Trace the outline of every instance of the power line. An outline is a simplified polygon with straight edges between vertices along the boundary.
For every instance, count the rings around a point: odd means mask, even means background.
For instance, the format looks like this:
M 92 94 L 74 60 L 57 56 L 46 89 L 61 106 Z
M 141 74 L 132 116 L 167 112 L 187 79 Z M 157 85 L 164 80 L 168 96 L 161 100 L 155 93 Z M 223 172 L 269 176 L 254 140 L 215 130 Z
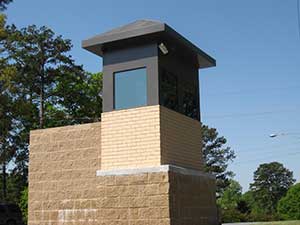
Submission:
M 271 156 L 275 154 L 275 155 L 282 154 L 282 148 L 279 153 L 278 149 L 275 150 L 265 151 L 261 151 L 259 152 L 263 155 L 267 155 L 272 154 Z M 300 145 L 299 147 L 288 148 L 284 148 L 284 151 L 289 150 L 298 150 L 300 149 Z M 238 156 L 241 154 L 238 154 L 237 158 L 242 158 Z M 256 153 L 257 155 L 257 152 Z M 244 156 L 245 158 L 245 155 Z M 249 158 L 249 155 L 248 156 Z
M 204 115 L 201 117 L 206 119 L 209 118 L 219 119 L 228 118 L 234 117 L 232 118 L 247 117 L 260 116 L 264 116 L 266 115 L 279 113 L 288 112 L 296 112 L 300 111 L 300 109 L 291 109 L 289 110 L 268 111 L 263 112 L 247 113 L 241 113 L 222 115 L 208 116 Z
M 300 88 L 299 84 L 298 86 L 294 86 L 276 87 L 264 87 L 248 89 L 238 90 L 231 90 L 220 92 L 204 92 L 202 89 L 202 94 L 204 94 L 208 96 L 218 96 L 231 95 L 235 96 L 236 95 L 241 96 L 239 95 L 244 93 L 248 94 L 251 94 L 264 91 L 279 90 L 283 90 L 288 89 L 286 90 L 294 89 L 298 89 Z
M 299 149 L 300 147 L 300 146 L 297 148 L 290 148 L 288 147 L 293 147 L 298 144 L 300 144 L 300 142 L 294 142 L 287 145 L 285 144 L 277 145 L 266 145 L 255 148 L 244 150 L 240 150 L 235 152 L 239 155 L 242 155 L 251 153 L 255 153 L 259 152 L 263 154 L 268 153 L 272 153 L 276 152 L 273 150 L 281 149 L 287 150 L 288 149 Z M 270 150 L 271 148 L 272 150 Z
M 237 163 L 234 165 L 239 164 L 240 166 L 244 165 L 248 165 L 247 164 L 263 160 L 266 160 L 271 158 L 271 156 L 268 157 L 260 158 L 259 158 L 251 160 L 243 161 Z M 277 155 L 275 156 L 280 156 L 280 159 L 284 159 L 285 157 L 290 156 L 299 155 L 300 153 L 299 151 L 295 152 L 286 153 L 283 155 Z

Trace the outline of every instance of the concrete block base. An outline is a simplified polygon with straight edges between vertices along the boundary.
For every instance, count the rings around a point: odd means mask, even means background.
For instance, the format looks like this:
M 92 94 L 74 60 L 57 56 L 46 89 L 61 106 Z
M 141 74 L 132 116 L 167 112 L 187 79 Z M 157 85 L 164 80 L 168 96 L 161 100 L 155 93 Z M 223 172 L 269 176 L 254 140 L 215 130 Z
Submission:
M 58 191 L 56 197 L 52 196 L 44 196 L 39 199 L 44 203 L 39 208 L 31 209 L 32 213 L 30 225 L 44 224 L 51 225 L 100 225 L 197 225 L 212 225 L 217 224 L 216 206 L 215 202 L 214 181 L 210 176 L 180 173 L 177 168 L 173 170 L 169 167 L 164 167 L 152 172 L 146 172 L 129 174 L 115 175 L 111 174 L 97 177 L 94 183 L 86 184 L 86 187 L 93 185 L 93 193 L 90 189 L 74 191 L 65 191 L 62 197 Z M 31 201 L 31 206 L 37 202 Z M 169 171 L 163 171 L 167 168 Z
M 112 170 L 99 170 L 101 143 L 100 139 L 101 129 L 100 123 L 39 130 L 31 132 L 29 175 L 29 225 L 217 225 L 215 190 L 215 181 L 214 177 L 197 170 L 188 169 L 171 165 L 164 165 L 153 167 L 143 167 L 134 169 Z

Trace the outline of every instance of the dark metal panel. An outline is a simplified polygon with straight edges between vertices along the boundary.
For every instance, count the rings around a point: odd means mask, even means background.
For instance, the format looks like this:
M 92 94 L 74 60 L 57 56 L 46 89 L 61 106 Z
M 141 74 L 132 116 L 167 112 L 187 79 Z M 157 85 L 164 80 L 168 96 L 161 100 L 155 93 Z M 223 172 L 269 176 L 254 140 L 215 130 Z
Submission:
M 148 58 L 150 57 L 157 56 L 157 46 L 154 42 L 153 44 L 144 45 L 140 46 L 136 46 L 129 48 L 125 48 L 107 52 L 104 56 L 103 60 L 103 64 L 104 66 L 121 63 L 124 62 L 132 61 L 140 59 Z
M 199 95 L 198 100 L 198 104 L 199 108 L 198 106 L 199 110 L 199 120 L 201 124 L 201 118 L 202 120 L 201 113 L 201 100 L 200 89 L 201 91 L 200 87 L 201 88 L 200 81 L 199 77 L 200 79 L 200 74 L 199 73 L 201 73 L 201 71 L 199 72 L 198 70 L 198 76 L 197 75 L 198 81 L 197 80 L 198 84 L 198 91 Z
M 142 46 L 134 48 L 125 49 L 118 51 L 110 52 L 106 53 L 104 58 L 103 77 L 103 112 L 114 111 L 114 73 L 117 72 L 145 67 L 146 67 L 147 71 L 147 105 L 159 105 L 158 96 L 158 58 L 157 53 L 158 53 L 156 44 L 152 44 L 150 45 Z
M 104 66 L 103 69 L 103 90 L 102 101 L 103 107 L 102 111 L 105 112 L 112 111 L 113 109 L 114 93 L 113 89 L 114 85 L 114 81 L 111 69 L 108 68 Z

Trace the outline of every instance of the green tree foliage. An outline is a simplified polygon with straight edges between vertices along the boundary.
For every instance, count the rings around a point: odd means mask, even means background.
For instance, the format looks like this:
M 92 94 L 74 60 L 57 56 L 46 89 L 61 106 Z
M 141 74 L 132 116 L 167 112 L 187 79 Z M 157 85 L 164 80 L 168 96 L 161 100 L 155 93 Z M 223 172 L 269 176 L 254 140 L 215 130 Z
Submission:
M 229 185 L 225 190 L 221 198 L 218 199 L 218 203 L 222 209 L 234 209 L 238 207 L 238 204 L 242 196 L 242 188 L 240 184 L 236 181 L 234 180 L 230 180 L 230 184 Z
M 11 157 L 6 159 L 6 164 L 13 159 L 13 170 L 7 176 L 7 185 L 8 189 L 7 200 L 13 202 L 18 202 L 21 196 L 21 192 L 27 184 L 27 172 L 29 133 L 30 129 L 42 128 L 89 122 L 98 121 L 100 116 L 102 101 L 100 95 L 102 88 L 102 73 L 88 73 L 83 70 L 81 66 L 76 65 L 69 52 L 72 46 L 70 41 L 64 39 L 60 36 L 56 36 L 53 31 L 45 27 L 38 28 L 35 26 L 30 26 L 19 30 L 14 25 L 3 28 L 3 37 L 0 44 L 1 48 L 0 70 L 1 98 L 0 115 L 7 115 L 5 120 L 1 120 L 1 137 L 5 137 L 2 142 L 8 146 L 12 145 L 13 149 Z M 2 143 L 0 154 L 4 148 Z M 6 146 L 5 154 L 9 153 Z
M 47 112 L 49 116 L 48 119 L 48 126 L 68 125 L 73 124 L 77 124 L 87 122 L 92 122 L 99 121 L 100 116 L 102 111 L 102 101 L 101 97 L 102 83 L 102 73 L 86 73 L 82 76 L 75 73 L 68 73 L 63 76 L 58 77 L 56 81 L 56 86 L 54 89 L 53 94 L 55 97 L 55 104 L 48 105 Z
M 288 220 L 300 220 L 300 183 L 298 183 L 290 188 L 285 196 L 279 201 L 278 206 L 278 212 L 281 218 Z
M 250 214 L 254 208 L 255 206 L 255 201 L 253 197 L 253 195 L 251 191 L 246 191 L 248 192 L 245 192 L 242 196 L 238 205 L 238 208 L 241 213 Z
M 16 72 L 8 76 L 0 75 L 6 86 L 6 91 L 10 93 L 19 107 L 15 111 L 19 134 L 21 140 L 19 150 L 16 159 L 17 165 L 20 169 L 25 168 L 28 157 L 28 139 L 30 129 L 42 128 L 77 123 L 87 122 L 87 119 L 82 119 L 83 116 L 94 119 L 100 117 L 101 101 L 99 94 L 101 90 L 101 74 L 88 74 L 84 72 L 81 66 L 76 65 L 69 53 L 72 46 L 70 40 L 63 39 L 61 36 L 56 36 L 53 31 L 45 27 L 28 26 L 19 30 L 13 25 L 6 28 L 7 36 L 2 45 L 9 65 L 14 67 Z M 98 111 L 95 107 L 99 107 Z
M 2 11 L 6 9 L 8 4 L 12 2 L 12 0 L 0 0 L 0 11 Z
M 276 209 L 278 201 L 285 195 L 287 191 L 290 187 L 295 181 L 293 178 L 293 173 L 287 169 L 280 163 L 276 162 L 261 164 L 258 168 L 254 173 L 254 182 L 250 186 L 251 191 L 254 199 L 257 206 L 260 210 L 260 212 L 269 215 L 273 215 L 276 213 Z
M 20 174 L 12 172 L 9 171 L 7 174 L 7 191 L 6 202 L 14 203 L 18 203 L 20 199 L 21 195 L 21 193 L 26 185 L 26 183 L 27 181 L 24 182 L 23 178 Z M 0 193 L 0 201 L 4 199 L 3 197 L 3 193 Z M 4 187 L 2 185 L 4 184 L 0 183 L 0 188 Z
M 12 160 L 14 156 L 15 156 L 17 139 L 18 137 L 15 131 L 17 127 L 16 120 L 15 122 L 13 112 L 16 107 L 14 103 L 13 98 L 7 90 L 7 87 L 3 78 L 7 76 L 10 76 L 15 73 L 15 69 L 9 65 L 7 59 L 3 55 L 3 48 L 0 48 L 0 52 L 1 56 L 0 61 L 0 116 L 0 156 L 1 178 L 1 196 L 0 200 L 5 201 L 8 199 L 7 192 L 7 166 Z M 5 27 L 6 22 L 6 18 L 4 14 L 0 14 L 0 45 L 2 45 L 4 40 L 7 38 L 7 33 Z M 0 1 L 0 11 L 4 10 L 5 6 L 8 1 Z
M 19 206 L 21 210 L 25 224 L 27 224 L 28 218 L 28 187 L 27 187 L 22 191 L 21 196 L 21 198 L 19 204 Z
M 238 210 L 244 215 L 245 221 L 250 221 L 254 222 L 261 221 L 265 221 L 276 220 L 276 215 L 270 214 L 265 214 L 265 212 L 261 210 L 254 198 L 253 193 L 251 190 L 243 194 L 238 206 Z
M 221 210 L 222 220 L 222 222 L 239 222 L 243 221 L 242 216 L 242 214 L 238 211 L 238 207 L 240 200 L 242 196 L 242 188 L 238 182 L 234 180 L 230 179 L 232 180 L 229 180 L 229 184 L 224 191 L 223 195 L 217 200 L 217 202 Z
M 55 36 L 53 31 L 45 27 L 38 28 L 33 25 L 19 30 L 13 25 L 7 27 L 7 32 L 8 34 L 3 46 L 7 55 L 7 60 L 16 68 L 17 74 L 11 81 L 14 85 L 10 91 L 15 94 L 38 107 L 38 116 L 35 111 L 32 114 L 31 128 L 43 128 L 48 126 L 45 123 L 45 107 L 49 104 L 53 103 L 53 94 L 52 92 L 55 87 L 55 83 L 57 78 L 66 74 L 77 74 L 83 76 L 84 74 L 82 68 L 76 65 L 73 60 L 68 54 L 72 46 L 70 40 L 66 40 L 59 36 Z
M 236 156 L 234 152 L 230 147 L 225 146 L 227 142 L 226 137 L 220 136 L 215 128 L 210 128 L 206 125 L 202 125 L 202 132 L 203 138 L 202 142 L 203 148 L 203 158 L 206 163 L 205 167 L 205 171 L 216 175 L 217 183 L 217 197 L 221 196 L 226 188 L 230 185 L 230 179 L 234 176 L 233 172 L 228 171 L 228 165 L 230 161 L 231 163 Z

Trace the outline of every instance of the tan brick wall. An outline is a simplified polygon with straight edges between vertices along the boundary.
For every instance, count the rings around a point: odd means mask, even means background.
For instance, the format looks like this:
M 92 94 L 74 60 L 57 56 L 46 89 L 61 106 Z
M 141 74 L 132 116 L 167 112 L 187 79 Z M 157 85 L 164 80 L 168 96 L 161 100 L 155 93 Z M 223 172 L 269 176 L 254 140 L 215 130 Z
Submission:
M 164 107 L 160 107 L 160 125 L 161 147 L 161 164 L 168 164 L 191 168 L 198 170 L 203 170 L 202 150 L 202 146 L 201 125 L 199 121 L 195 120 L 171 110 Z
M 98 190 L 102 190 L 103 195 L 99 198 L 98 223 L 96 224 L 107 225 L 170 225 L 169 194 L 169 179 L 167 171 L 160 173 L 147 173 L 135 175 L 111 176 L 98 177 L 99 181 Z
M 159 113 L 159 106 L 149 106 L 138 108 L 102 113 L 101 120 L 101 136 L 102 134 L 101 143 L 102 148 L 101 151 L 101 170 L 146 167 L 160 165 L 160 136 Z
M 110 176 L 96 177 L 96 171 L 99 165 L 100 141 L 101 123 L 90 124 L 32 131 L 30 143 L 29 188 L 29 225 L 145 225 L 170 225 L 169 198 L 169 184 L 168 173 L 164 172 L 160 173 L 147 173 L 135 175 L 119 176 Z
M 96 214 L 93 210 L 94 206 L 97 202 L 98 193 L 94 190 L 97 186 L 96 171 L 98 167 L 100 153 L 100 123 L 94 123 L 83 125 L 71 126 L 41 130 L 32 131 L 30 137 L 29 183 L 29 225 L 46 225 L 71 224 L 61 222 L 64 210 L 71 209 L 78 212 L 76 216 L 81 219 L 93 218 Z
M 136 168 L 154 166 L 165 164 L 171 164 L 199 170 L 203 169 L 201 149 L 201 127 L 200 122 L 161 106 L 149 106 L 138 108 L 102 113 L 101 130 L 101 147 L 101 165 L 98 166 L 103 170 L 131 168 Z

